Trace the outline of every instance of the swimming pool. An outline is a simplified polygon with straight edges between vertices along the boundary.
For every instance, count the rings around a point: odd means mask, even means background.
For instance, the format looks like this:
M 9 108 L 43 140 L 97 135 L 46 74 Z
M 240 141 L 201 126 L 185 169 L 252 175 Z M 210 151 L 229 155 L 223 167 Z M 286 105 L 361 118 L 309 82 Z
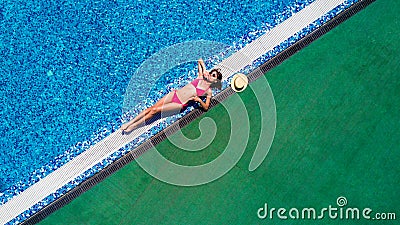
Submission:
M 202 39 L 222 42 L 231 45 L 240 45 L 250 34 L 264 29 L 264 25 L 279 22 L 275 12 L 281 10 L 297 1 L 259 1 L 255 2 L 237 1 L 222 2 L 176 1 L 172 4 L 163 1 L 148 3 L 144 1 L 78 2 L 67 1 L 63 3 L 56 1 L 43 2 L 31 1 L 11 1 L 3 4 L 1 15 L 1 58 L 5 59 L 1 64 L 1 92 L 4 108 L 1 113 L 4 122 L 0 125 L 5 134 L 1 136 L 1 169 L 0 192 L 14 192 L 21 189 L 30 174 L 37 174 L 53 168 L 54 161 L 77 154 L 90 146 L 93 141 L 103 131 L 113 129 L 119 126 L 124 92 L 133 73 L 144 60 L 162 48 L 185 41 Z
M 2 58 L 6 59 L 2 64 L 2 85 L 1 94 L 5 108 L 2 112 L 5 123 L 1 125 L 6 134 L 2 138 L 1 154 L 7 156 L 2 159 L 2 204 L 15 194 L 49 173 L 120 126 L 123 94 L 131 76 L 141 63 L 152 54 L 167 46 L 185 41 L 202 39 L 218 41 L 239 48 L 257 37 L 312 1 L 289 1 L 257 2 L 247 3 L 243 1 L 219 3 L 211 3 L 176 1 L 172 4 L 159 3 L 152 5 L 141 2 L 121 2 L 115 1 L 111 4 L 93 3 L 37 3 L 26 1 L 5 4 L 1 13 L 1 28 L 11 27 L 2 36 L 0 45 Z M 198 14 L 196 10 L 204 10 L 208 13 Z

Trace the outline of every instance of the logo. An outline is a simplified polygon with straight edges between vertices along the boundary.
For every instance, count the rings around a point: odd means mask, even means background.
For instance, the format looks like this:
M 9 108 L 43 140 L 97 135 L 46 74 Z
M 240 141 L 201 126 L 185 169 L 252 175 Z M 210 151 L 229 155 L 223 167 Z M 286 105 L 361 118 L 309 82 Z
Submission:
M 282 207 L 279 208 L 271 207 L 266 202 L 263 207 L 262 207 L 257 210 L 257 217 L 260 219 L 275 219 L 286 220 L 291 219 L 296 220 L 300 219 L 311 220 L 321 220 L 327 218 L 337 220 L 335 219 L 344 220 L 358 220 L 362 219 L 371 220 L 396 220 L 396 214 L 393 212 L 385 213 L 387 212 L 375 212 L 369 207 L 364 208 L 352 207 L 346 207 L 348 203 L 346 197 L 341 196 L 338 197 L 336 203 L 337 206 L 328 205 L 330 206 L 318 209 L 313 207 L 301 208 L 290 208 L 290 209 Z

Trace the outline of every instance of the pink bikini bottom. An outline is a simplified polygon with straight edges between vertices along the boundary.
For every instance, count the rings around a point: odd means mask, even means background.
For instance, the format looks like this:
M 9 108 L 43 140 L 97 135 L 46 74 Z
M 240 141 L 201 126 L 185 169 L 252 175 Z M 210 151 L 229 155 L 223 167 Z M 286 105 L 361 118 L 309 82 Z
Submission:
M 178 97 L 176 92 L 177 92 L 175 89 L 174 94 L 172 100 L 172 102 L 180 104 L 183 111 L 187 106 L 189 105 L 187 104 L 183 104 L 179 98 Z

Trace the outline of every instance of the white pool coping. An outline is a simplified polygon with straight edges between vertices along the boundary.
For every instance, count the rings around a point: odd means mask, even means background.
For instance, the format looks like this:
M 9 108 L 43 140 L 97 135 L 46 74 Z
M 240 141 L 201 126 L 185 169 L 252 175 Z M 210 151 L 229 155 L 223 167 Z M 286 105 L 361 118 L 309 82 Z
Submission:
M 76 157 L 61 167 L 37 182 L 4 204 L 0 206 L 0 224 L 4 224 L 8 222 L 41 201 L 48 196 L 54 193 L 59 189 L 114 153 L 141 135 L 152 127 L 163 121 L 163 119 L 154 122 L 151 124 L 140 128 L 127 135 L 122 135 L 120 130 L 115 132 Z M 228 77 L 241 70 L 280 44 L 332 10 L 339 5 L 345 3 L 345 0 L 315 0 L 315 1 L 290 17 L 260 37 L 248 44 L 243 48 L 218 64 L 216 67 L 221 69 L 223 75 L 223 79 L 227 79 Z

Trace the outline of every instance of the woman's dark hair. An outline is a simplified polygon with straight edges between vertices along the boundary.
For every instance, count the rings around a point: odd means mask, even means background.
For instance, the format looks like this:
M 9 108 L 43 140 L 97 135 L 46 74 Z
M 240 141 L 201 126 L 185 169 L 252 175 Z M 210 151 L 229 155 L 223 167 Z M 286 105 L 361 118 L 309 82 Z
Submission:
M 210 87 L 213 88 L 218 88 L 220 91 L 222 88 L 222 72 L 221 74 L 220 69 L 213 69 L 209 72 L 211 73 L 216 72 L 217 74 L 217 80 L 216 82 L 211 84 Z

